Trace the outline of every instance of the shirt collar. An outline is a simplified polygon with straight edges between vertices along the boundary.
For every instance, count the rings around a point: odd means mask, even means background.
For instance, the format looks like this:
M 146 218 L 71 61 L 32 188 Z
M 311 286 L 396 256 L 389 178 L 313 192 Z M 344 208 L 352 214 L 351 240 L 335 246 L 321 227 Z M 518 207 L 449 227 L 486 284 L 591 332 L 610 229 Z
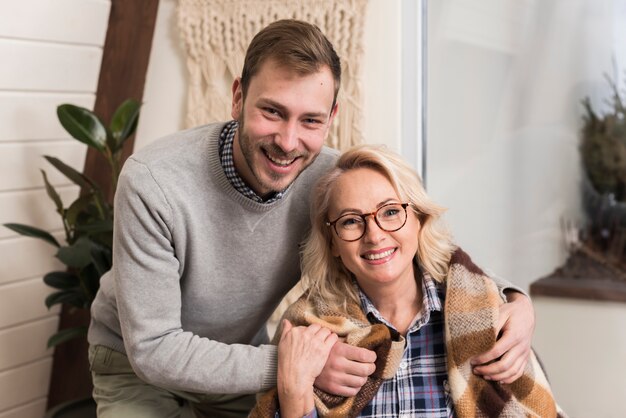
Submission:
M 442 303 L 440 291 L 442 291 L 443 285 L 435 281 L 428 272 L 422 272 L 417 263 L 414 263 L 415 279 L 419 284 L 421 281 L 422 291 L 422 308 L 413 320 L 409 328 L 408 332 L 412 332 L 418 329 L 430 320 L 430 313 L 433 311 L 442 311 Z M 373 317 L 378 321 L 394 329 L 395 329 L 380 313 L 365 293 L 361 289 L 354 280 L 360 299 L 362 308 L 369 318 Z
M 283 198 L 289 190 L 290 186 L 284 190 L 273 194 L 265 200 L 256 194 L 244 181 L 237 172 L 234 163 L 233 151 L 234 137 L 238 129 L 238 121 L 232 120 L 225 125 L 220 134 L 219 143 L 219 156 L 222 167 L 227 178 L 233 187 L 240 193 L 246 197 L 257 202 L 267 204 L 273 203 Z

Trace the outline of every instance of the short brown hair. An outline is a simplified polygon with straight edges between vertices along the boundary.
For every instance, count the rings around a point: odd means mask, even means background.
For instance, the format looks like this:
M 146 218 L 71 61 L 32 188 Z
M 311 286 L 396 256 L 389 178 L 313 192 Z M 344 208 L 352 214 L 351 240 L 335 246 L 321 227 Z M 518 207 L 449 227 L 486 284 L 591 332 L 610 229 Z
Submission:
M 275 60 L 280 65 L 292 70 L 301 75 L 307 75 L 319 71 L 321 67 L 328 66 L 334 79 L 335 88 L 333 103 L 334 107 L 341 80 L 341 69 L 340 60 L 333 46 L 317 26 L 303 21 L 292 19 L 285 19 L 276 21 L 267 26 L 254 36 L 247 50 L 241 77 L 242 92 L 245 98 L 252 77 L 257 74 L 263 63 L 270 58 Z

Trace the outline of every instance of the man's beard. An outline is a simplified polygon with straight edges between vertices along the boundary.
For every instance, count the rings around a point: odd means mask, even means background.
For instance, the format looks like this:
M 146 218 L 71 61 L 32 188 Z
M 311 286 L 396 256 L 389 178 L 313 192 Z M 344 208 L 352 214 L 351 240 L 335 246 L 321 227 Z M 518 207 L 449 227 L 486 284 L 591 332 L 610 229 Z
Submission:
M 265 190 L 269 190 L 269 193 L 282 191 L 289 187 L 297 178 L 314 160 L 306 161 L 311 155 L 306 151 L 302 152 L 296 151 L 289 153 L 285 153 L 278 145 L 271 143 L 265 144 L 260 146 L 252 143 L 253 142 L 246 133 L 243 118 L 239 118 L 238 123 L 239 147 L 246 163 L 252 175 L 260 186 Z M 307 162 L 294 177 L 289 184 L 285 185 L 281 190 L 276 190 L 275 182 L 282 180 L 287 176 L 270 170 L 266 171 L 266 175 L 270 178 L 270 182 L 264 181 L 261 170 L 255 163 L 255 156 L 257 152 L 271 155 L 276 158 L 286 160 L 292 160 L 299 158 Z M 269 158 L 264 154 L 263 158 Z M 292 164 L 297 162 L 293 161 Z

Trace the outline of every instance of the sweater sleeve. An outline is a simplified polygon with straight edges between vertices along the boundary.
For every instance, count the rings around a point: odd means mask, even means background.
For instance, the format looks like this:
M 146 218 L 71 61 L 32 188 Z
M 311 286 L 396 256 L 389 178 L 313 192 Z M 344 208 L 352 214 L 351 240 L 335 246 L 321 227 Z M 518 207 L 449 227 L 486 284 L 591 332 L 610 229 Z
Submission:
M 529 297 L 527 293 L 523 291 L 520 287 L 514 285 L 507 280 L 499 277 L 489 273 L 489 277 L 493 280 L 497 287 L 500 295 L 502 299 L 506 301 L 506 296 L 504 292 L 508 290 L 517 292 Z
M 115 202 L 115 219 L 113 253 L 113 271 L 118 312 L 125 349 L 135 373 L 148 383 L 167 388 L 202 393 L 230 394 L 258 392 L 276 386 L 276 348 L 268 345 L 256 347 L 240 344 L 230 345 L 196 335 L 182 328 L 181 313 L 181 268 L 173 245 L 172 212 L 166 196 L 155 181 L 147 167 L 131 158 L 126 163 L 119 181 Z

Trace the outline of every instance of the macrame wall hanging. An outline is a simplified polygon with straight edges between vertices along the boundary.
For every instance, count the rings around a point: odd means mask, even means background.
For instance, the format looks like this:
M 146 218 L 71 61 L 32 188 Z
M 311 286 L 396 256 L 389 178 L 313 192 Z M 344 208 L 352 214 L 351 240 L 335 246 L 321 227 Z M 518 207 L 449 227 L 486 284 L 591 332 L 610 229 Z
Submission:
M 362 98 L 361 75 L 363 48 L 363 30 L 367 0 L 178 0 L 178 22 L 187 55 L 187 65 L 189 78 L 186 125 L 190 127 L 210 122 L 230 120 L 232 81 L 241 74 L 246 49 L 253 36 L 264 27 L 276 20 L 286 18 L 296 18 L 317 25 L 333 44 L 341 59 L 342 79 L 338 98 L 339 109 L 326 145 L 342 150 L 362 141 Z

